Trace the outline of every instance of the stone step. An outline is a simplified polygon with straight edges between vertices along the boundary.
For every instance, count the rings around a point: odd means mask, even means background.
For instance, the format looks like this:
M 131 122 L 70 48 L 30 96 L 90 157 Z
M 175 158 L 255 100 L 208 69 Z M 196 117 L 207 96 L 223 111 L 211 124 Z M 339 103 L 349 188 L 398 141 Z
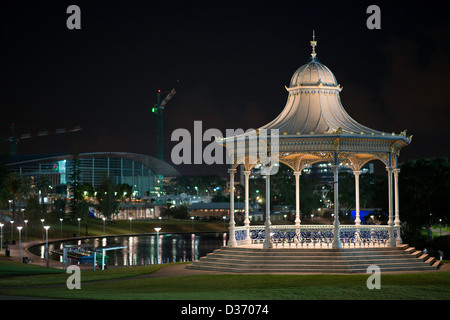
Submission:
M 313 261 L 320 261 L 321 263 L 325 263 L 328 261 L 341 261 L 347 263 L 353 263 L 359 261 L 400 261 L 409 261 L 413 262 L 417 260 L 417 258 L 408 256 L 402 254 L 394 255 L 370 255 L 358 256 L 354 255 L 350 256 L 318 256 L 310 255 L 294 256 L 290 256 L 256 255 L 248 255 L 244 256 L 240 255 L 236 255 L 231 253 L 228 254 L 220 252 L 215 252 L 209 254 L 201 259 L 209 258 L 210 259 L 230 259 L 248 261 L 264 260 L 271 261 Z
M 313 268 L 306 268 L 302 269 L 296 268 L 276 268 L 268 270 L 267 268 L 260 268 L 253 266 L 250 268 L 244 268 L 237 266 L 199 265 L 187 265 L 186 268 L 190 269 L 203 270 L 216 271 L 238 273 L 309 273 L 332 273 L 330 274 L 338 273 L 342 274 L 355 273 L 366 273 L 368 268 L 351 268 L 347 269 L 343 268 L 342 269 L 336 268 L 324 268 L 320 266 L 317 266 Z M 425 271 L 429 271 L 436 269 L 424 266 L 420 267 L 402 266 L 387 266 L 380 268 L 382 272 L 386 272 Z
M 409 259 L 368 259 L 357 259 L 349 261 L 344 259 L 328 259 L 324 260 L 310 259 L 284 259 L 286 260 L 260 258 L 258 259 L 241 259 L 240 257 L 226 256 L 210 256 L 206 257 L 203 257 L 198 261 L 210 263 L 231 263 L 239 265 L 256 265 L 260 264 L 267 265 L 324 265 L 342 265 L 346 266 L 375 265 L 379 266 L 393 264 L 405 264 L 419 266 L 425 265 L 422 260 L 418 259 L 411 260 Z M 430 265 L 431 261 L 427 264 Z
M 192 269 L 213 270 L 230 272 L 253 273 L 281 272 L 314 273 L 366 273 L 368 266 L 377 265 L 382 271 L 418 271 L 435 270 L 439 268 L 440 263 L 428 255 L 406 245 L 402 245 L 395 248 L 364 248 L 342 249 L 319 249 L 273 248 L 269 249 L 245 247 L 222 247 L 186 267 Z

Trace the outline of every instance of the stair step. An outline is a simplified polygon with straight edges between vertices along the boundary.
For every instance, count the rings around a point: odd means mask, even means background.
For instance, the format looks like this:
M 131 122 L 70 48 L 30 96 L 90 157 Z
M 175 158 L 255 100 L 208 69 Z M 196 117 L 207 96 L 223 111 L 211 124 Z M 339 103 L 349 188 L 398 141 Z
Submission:
M 409 247 L 404 251 L 408 253 L 412 253 L 417 250 L 413 247 Z
M 224 247 L 217 249 L 186 267 L 190 269 L 213 270 L 229 272 L 252 273 L 282 272 L 319 273 L 366 273 L 368 266 L 377 265 L 383 272 L 390 271 L 416 271 L 437 270 L 441 264 L 435 259 L 405 244 L 392 248 L 381 247 L 377 248 L 322 249 L 276 248 L 267 249 L 243 247 Z

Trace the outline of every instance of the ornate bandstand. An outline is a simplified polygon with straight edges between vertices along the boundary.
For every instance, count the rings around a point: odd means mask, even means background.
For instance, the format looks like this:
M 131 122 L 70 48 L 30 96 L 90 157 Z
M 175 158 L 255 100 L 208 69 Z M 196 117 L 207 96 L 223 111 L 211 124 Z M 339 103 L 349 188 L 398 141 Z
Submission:
M 230 196 L 230 218 L 228 247 L 258 245 L 264 248 L 286 247 L 305 248 L 315 248 L 392 247 L 401 244 L 398 187 L 398 159 L 401 149 L 410 144 L 412 136 L 406 136 L 406 130 L 400 133 L 386 133 L 363 126 L 349 116 L 341 103 L 340 94 L 342 88 L 329 68 L 319 61 L 315 51 L 317 43 L 313 35 L 311 59 L 294 73 L 286 90 L 288 94 L 287 102 L 283 110 L 274 120 L 251 133 L 224 137 L 218 142 L 225 146 L 234 146 L 232 151 L 227 147 L 233 163 L 229 169 L 230 181 L 230 194 L 234 195 L 234 177 L 238 166 L 243 165 L 245 180 L 245 217 L 243 226 L 236 226 L 234 214 L 234 199 Z M 274 154 L 277 160 L 292 169 L 295 177 L 296 198 L 295 225 L 272 225 L 270 218 L 270 170 L 266 171 L 266 216 L 264 226 L 251 226 L 249 218 L 249 177 L 252 171 L 261 161 L 260 153 L 252 154 L 250 147 L 252 139 L 257 139 L 259 144 L 264 143 L 268 151 L 263 155 L 273 159 Z M 300 182 L 302 170 L 311 164 L 325 162 L 331 165 L 334 177 L 334 214 L 334 221 L 332 225 L 302 225 L 300 218 Z M 385 165 L 388 179 L 387 189 L 389 218 L 387 225 L 361 225 L 359 197 L 359 177 L 363 166 L 371 160 L 379 160 Z M 339 185 L 338 174 L 341 167 L 348 167 L 353 171 L 355 182 L 356 219 L 354 225 L 341 225 L 339 221 L 339 208 L 338 195 Z M 259 133 L 263 131 L 269 133 L 263 136 Z M 279 135 L 269 134 L 277 131 Z

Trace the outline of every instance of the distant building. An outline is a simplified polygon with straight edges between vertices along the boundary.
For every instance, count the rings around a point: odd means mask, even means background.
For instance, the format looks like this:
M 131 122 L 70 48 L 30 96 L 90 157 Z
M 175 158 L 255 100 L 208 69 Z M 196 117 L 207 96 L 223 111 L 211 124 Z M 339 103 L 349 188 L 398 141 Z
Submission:
M 80 178 L 81 182 L 89 184 L 95 188 L 99 186 L 105 176 L 109 177 L 117 184 L 128 184 L 132 186 L 132 192 L 135 197 L 157 197 L 160 191 L 158 185 L 158 176 L 171 177 L 180 175 L 179 173 L 172 165 L 153 157 L 139 154 L 120 152 L 98 152 L 96 153 L 83 153 L 79 154 L 80 163 L 79 161 Z M 6 165 L 11 172 L 19 172 L 22 176 L 31 177 L 37 180 L 43 176 L 47 176 L 50 180 L 52 189 L 51 193 L 61 195 L 69 196 L 68 186 L 71 182 L 71 176 L 73 173 L 74 163 L 72 155 L 62 154 L 64 155 L 46 155 L 14 156 L 10 158 Z
M 188 206 L 188 212 L 191 217 L 195 217 L 199 219 L 214 219 L 221 220 L 224 216 L 229 219 L 230 208 L 230 204 L 227 202 L 214 202 L 204 203 L 201 202 L 197 203 L 193 203 Z M 242 202 L 236 202 L 235 205 L 235 209 L 236 219 L 241 216 L 245 209 L 245 204 Z

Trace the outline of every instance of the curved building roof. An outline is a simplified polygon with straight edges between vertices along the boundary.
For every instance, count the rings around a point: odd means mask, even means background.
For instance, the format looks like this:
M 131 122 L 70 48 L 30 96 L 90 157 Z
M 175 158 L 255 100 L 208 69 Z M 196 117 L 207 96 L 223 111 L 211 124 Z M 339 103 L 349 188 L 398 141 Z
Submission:
M 87 158 L 120 158 L 140 162 L 149 168 L 157 175 L 161 175 L 170 177 L 173 176 L 178 176 L 181 174 L 174 167 L 169 164 L 154 157 L 146 155 L 122 152 L 96 152 L 94 153 L 80 153 L 78 157 L 82 159 Z M 36 155 L 14 156 L 9 159 L 7 166 L 10 166 L 36 163 L 46 161 L 48 162 L 73 159 L 71 154 L 57 154 L 55 155 Z
M 333 133 L 337 132 L 342 133 L 376 135 L 382 135 L 382 132 L 372 129 L 360 124 L 349 116 L 342 105 L 340 98 L 340 93 L 342 89 L 331 70 L 317 59 L 315 51 L 316 41 L 311 41 L 311 45 L 313 49 L 311 56 L 308 62 L 300 67 L 292 76 L 289 87 L 285 87 L 289 94 L 286 104 L 283 110 L 274 120 L 259 129 L 278 129 L 280 135 L 290 135 L 313 134 Z
M 316 58 L 311 58 L 306 64 L 302 66 L 295 72 L 291 78 L 290 84 L 290 88 L 295 87 L 299 85 L 317 85 L 321 83 L 325 86 L 337 86 L 338 84 L 334 75 L 329 68 L 324 65 Z

